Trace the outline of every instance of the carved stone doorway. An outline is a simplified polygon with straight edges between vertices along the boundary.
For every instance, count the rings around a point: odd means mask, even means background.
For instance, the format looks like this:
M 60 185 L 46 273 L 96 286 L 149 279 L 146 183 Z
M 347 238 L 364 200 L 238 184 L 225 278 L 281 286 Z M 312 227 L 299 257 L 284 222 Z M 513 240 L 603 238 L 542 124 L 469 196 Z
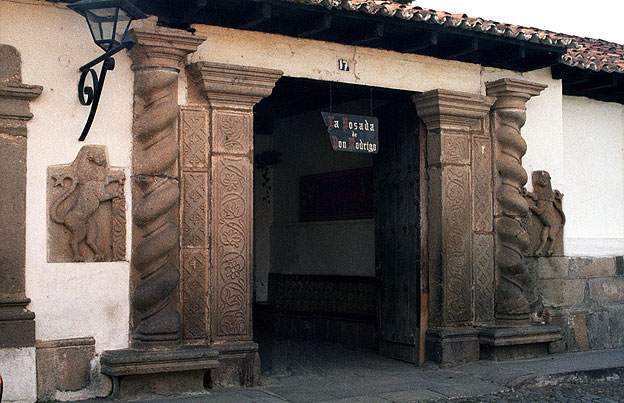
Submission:
M 254 339 L 258 342 L 263 371 L 273 367 L 271 348 L 276 339 L 282 347 L 285 339 L 321 339 L 358 347 L 378 349 L 383 355 L 411 362 L 418 362 L 420 307 L 420 254 L 419 121 L 410 92 L 320 81 L 283 77 L 277 83 L 271 95 L 258 103 L 254 109 L 254 234 Z M 379 117 L 381 151 L 379 155 L 333 151 L 320 111 Z

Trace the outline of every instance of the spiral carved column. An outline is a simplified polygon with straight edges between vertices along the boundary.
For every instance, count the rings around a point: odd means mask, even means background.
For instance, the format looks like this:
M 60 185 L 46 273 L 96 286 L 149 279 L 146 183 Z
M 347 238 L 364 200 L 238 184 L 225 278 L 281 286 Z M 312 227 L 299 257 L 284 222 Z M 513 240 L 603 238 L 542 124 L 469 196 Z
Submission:
M 532 97 L 538 95 L 547 86 L 540 84 L 511 79 L 502 79 L 486 84 L 487 95 L 498 98 L 492 108 L 492 121 L 494 144 L 495 225 L 496 241 L 495 259 L 497 270 L 497 281 L 495 299 L 496 324 L 503 326 L 529 326 L 530 307 L 525 294 L 525 289 L 528 279 L 528 271 L 523 262 L 523 253 L 529 242 L 528 235 L 521 226 L 521 219 L 528 214 L 528 205 L 520 192 L 527 181 L 527 175 L 522 165 L 522 158 L 528 148 L 520 133 L 526 118 L 526 102 Z
M 133 346 L 141 348 L 160 348 L 178 344 L 180 337 L 180 317 L 175 305 L 174 294 L 179 281 L 178 257 L 179 253 L 179 223 L 177 206 L 179 201 L 177 116 L 178 116 L 177 88 L 180 62 L 190 53 L 195 51 L 204 39 L 182 31 L 156 27 L 149 29 L 134 29 L 131 34 L 136 43 L 130 52 L 135 78 L 133 172 L 133 243 L 132 264 L 134 271 L 132 275 L 133 338 Z

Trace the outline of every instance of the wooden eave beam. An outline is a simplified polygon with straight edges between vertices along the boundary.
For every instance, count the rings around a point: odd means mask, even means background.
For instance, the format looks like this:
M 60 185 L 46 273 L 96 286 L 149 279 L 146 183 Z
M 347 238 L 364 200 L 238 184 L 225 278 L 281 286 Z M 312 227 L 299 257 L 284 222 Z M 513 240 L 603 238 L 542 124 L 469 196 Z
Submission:
M 394 47 L 395 50 L 402 53 L 416 53 L 423 52 L 437 45 L 438 43 L 438 31 L 425 31 L 417 38 L 403 39 L 399 42 L 406 42 L 398 46 Z
M 351 42 L 351 45 L 363 45 L 377 40 L 383 37 L 384 33 L 384 24 L 380 23 L 376 23 L 372 31 L 364 34 L 364 36 Z
M 605 73 L 601 74 L 597 73 L 592 74 L 594 75 L 588 75 L 589 79 L 585 82 L 569 83 L 563 82 L 563 87 L 569 90 L 580 91 L 594 91 L 607 89 L 613 87 L 614 89 L 617 85 L 617 79 L 609 73 Z
M 294 36 L 304 38 L 313 36 L 322 33 L 331 29 L 332 23 L 332 15 L 328 13 L 323 13 L 320 18 L 313 19 L 312 24 L 304 27 L 294 34 Z
M 453 45 L 441 51 L 434 52 L 435 56 L 440 58 L 447 59 L 457 59 L 467 55 L 475 53 L 479 50 L 479 38 L 471 38 L 466 44 L 466 42 L 458 44 L 457 46 Z
M 253 29 L 264 23 L 270 19 L 272 15 L 272 6 L 268 3 L 262 3 L 258 9 L 249 13 L 249 17 L 239 23 L 238 28 L 248 30 Z
M 517 46 L 498 46 L 487 50 L 483 50 L 478 53 L 478 62 L 484 65 L 491 66 L 495 65 L 499 67 L 508 69 L 523 63 L 526 58 L 526 48 L 520 44 Z M 495 62 L 502 59 L 505 63 L 497 63 Z
M 553 66 L 559 64 L 559 54 L 553 52 L 549 52 L 545 56 L 544 54 L 536 56 L 530 57 L 526 57 L 523 62 L 517 67 L 521 67 L 517 71 L 530 71 L 534 70 Z

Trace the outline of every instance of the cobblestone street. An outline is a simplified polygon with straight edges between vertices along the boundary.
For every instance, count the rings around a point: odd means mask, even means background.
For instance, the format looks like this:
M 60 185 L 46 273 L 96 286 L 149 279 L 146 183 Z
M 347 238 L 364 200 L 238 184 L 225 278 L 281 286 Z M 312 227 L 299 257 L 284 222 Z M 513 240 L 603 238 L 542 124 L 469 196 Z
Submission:
M 443 401 L 473 403 L 482 402 L 554 402 L 620 402 L 624 401 L 624 381 L 618 375 L 614 379 L 598 381 L 592 380 L 579 382 L 577 381 L 561 383 L 556 385 L 550 385 L 535 387 L 526 387 L 521 389 L 508 391 L 471 398 L 440 399 L 428 400 L 425 402 L 438 402 Z

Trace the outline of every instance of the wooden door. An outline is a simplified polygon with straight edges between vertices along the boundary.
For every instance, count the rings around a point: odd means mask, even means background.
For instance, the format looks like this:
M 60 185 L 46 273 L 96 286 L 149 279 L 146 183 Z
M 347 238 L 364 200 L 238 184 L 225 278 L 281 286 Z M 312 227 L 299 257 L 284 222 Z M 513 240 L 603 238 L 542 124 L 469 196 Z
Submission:
M 399 105 L 395 105 L 376 111 L 379 121 L 379 151 L 374 160 L 376 267 L 376 275 L 378 283 L 378 324 L 380 353 L 385 356 L 409 362 L 418 362 L 420 299 L 420 228 L 419 177 L 420 173 L 419 158 L 419 123 L 415 109 L 412 103 L 403 102 Z

